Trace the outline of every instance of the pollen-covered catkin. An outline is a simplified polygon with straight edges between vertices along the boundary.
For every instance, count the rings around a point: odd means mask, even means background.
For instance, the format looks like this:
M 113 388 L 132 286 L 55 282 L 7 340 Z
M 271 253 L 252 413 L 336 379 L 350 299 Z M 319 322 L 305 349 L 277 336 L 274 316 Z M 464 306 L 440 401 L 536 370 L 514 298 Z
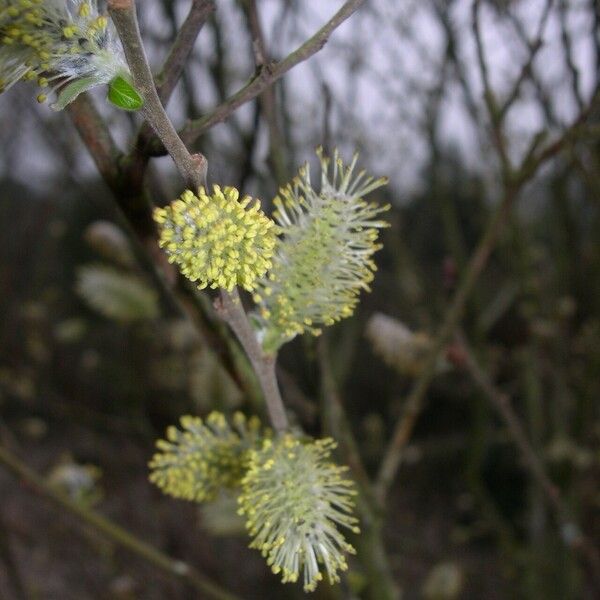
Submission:
M 270 265 L 277 240 L 275 223 L 261 211 L 259 202 L 247 196 L 240 199 L 238 190 L 232 187 L 221 188 L 215 185 L 211 194 L 201 187 L 196 194 L 188 190 L 177 200 L 164 208 L 155 209 L 154 217 L 160 228 L 159 244 L 167 252 L 170 262 L 176 263 L 183 274 L 192 281 L 197 282 L 199 288 L 220 288 L 230 291 L 237 285 L 249 291 L 254 289 L 256 280 L 265 274 Z
M 330 161 L 318 150 L 321 167 L 321 183 L 319 192 L 314 191 L 308 165 L 303 166 L 290 184 L 280 190 L 274 202 L 277 209 L 274 216 L 280 227 L 282 236 L 267 277 L 260 279 L 254 298 L 258 305 L 257 320 L 261 325 L 261 337 L 265 351 L 272 352 L 295 336 L 307 332 L 318 335 L 321 329 L 353 314 L 361 291 L 368 290 L 376 269 L 372 256 L 381 246 L 377 243 L 378 229 L 388 225 L 377 216 L 389 207 L 365 201 L 364 196 L 386 183 L 386 178 L 374 179 L 362 171 L 355 176 L 356 155 L 349 166 L 345 166 L 336 151 L 330 168 Z
M 246 470 L 247 452 L 256 444 L 261 432 L 260 422 L 255 416 L 247 420 L 242 413 L 235 413 L 232 427 L 221 412 L 213 412 L 204 420 L 198 417 L 185 416 L 180 419 L 181 428 L 172 426 L 167 429 L 167 440 L 158 440 L 157 445 L 158 450 L 149 464 L 151 471 L 150 480 L 166 494 L 182 499 L 199 502 L 209 501 L 215 498 L 221 488 L 234 488 L 239 484 Z
M 242 491 L 238 500 L 240 514 L 246 517 L 246 526 L 252 539 L 250 547 L 260 550 L 274 574 L 281 574 L 283 583 L 302 580 L 305 591 L 313 591 L 325 575 L 331 584 L 339 581 L 339 572 L 347 569 L 346 555 L 355 553 L 354 549 L 345 539 L 339 528 L 343 527 L 355 533 L 359 532 L 357 519 L 353 515 L 355 490 L 353 482 L 345 477 L 347 469 L 328 461 L 336 442 L 329 438 L 305 442 L 289 434 L 280 438 L 265 440 L 260 448 L 250 451 L 247 473 L 241 481 Z

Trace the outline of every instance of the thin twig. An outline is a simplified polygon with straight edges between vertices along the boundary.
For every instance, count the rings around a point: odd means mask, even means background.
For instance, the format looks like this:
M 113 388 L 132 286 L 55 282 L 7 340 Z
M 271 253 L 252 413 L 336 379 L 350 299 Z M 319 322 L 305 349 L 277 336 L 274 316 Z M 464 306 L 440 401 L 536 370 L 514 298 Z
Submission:
M 271 165 L 277 183 L 281 185 L 288 179 L 287 167 L 285 158 L 284 145 L 278 120 L 275 87 L 271 84 L 260 94 L 259 99 L 261 111 L 267 125 L 269 133 L 269 149 Z M 271 62 L 261 23 L 256 0 L 245 0 L 246 13 L 252 41 L 252 46 L 258 71 Z
M 22 462 L 11 452 L 6 448 L 0 445 L 0 462 L 14 475 L 28 484 L 45 497 L 53 501 L 69 513 L 77 517 L 97 530 L 110 540 L 143 558 L 161 570 L 184 581 L 207 597 L 217 600 L 240 600 L 238 597 L 225 590 L 200 573 L 187 563 L 174 559 L 138 538 L 112 521 L 97 512 L 71 500 L 68 496 L 52 487 L 39 475 Z
M 529 441 L 524 427 L 512 406 L 510 397 L 496 388 L 475 357 L 471 348 L 463 334 L 459 333 L 458 337 L 464 356 L 464 366 L 477 386 L 498 412 L 504 421 L 512 438 L 522 455 L 523 461 L 534 478 L 542 488 L 553 506 L 560 513 L 565 512 L 560 496 L 560 492 L 556 485 L 550 480 L 541 461 Z
M 559 19 L 561 31 L 561 39 L 564 50 L 564 55 L 567 68 L 571 81 L 571 87 L 573 96 L 580 111 L 584 106 L 584 101 L 581 94 L 580 85 L 580 75 L 578 67 L 574 61 L 573 42 L 569 33 L 567 23 L 568 16 L 567 13 L 567 5 L 565 0 L 559 0 Z
M 108 9 L 120 37 L 126 58 L 131 70 L 135 86 L 142 97 L 144 101 L 143 113 L 169 153 L 183 178 L 190 184 L 197 188 L 204 184 L 206 173 L 206 163 L 200 165 L 197 158 L 192 157 L 167 116 L 158 94 L 142 43 L 134 0 L 109 0 Z
M 159 97 L 163 104 L 167 104 L 182 73 L 199 34 L 209 17 L 215 9 L 214 0 L 193 0 L 188 14 L 179 31 L 160 72 L 156 77 L 157 90 Z
M 529 52 L 527 59 L 523 65 L 510 91 L 507 95 L 498 112 L 498 120 L 502 121 L 519 96 L 523 84 L 527 78 L 531 75 L 534 61 L 543 45 L 543 38 L 549 18 L 555 0 L 547 0 L 546 4 L 538 25 L 537 32 L 532 42 L 526 44 Z
M 481 31 L 479 15 L 481 0 L 474 0 L 472 7 L 471 14 L 473 35 L 475 40 L 476 48 L 477 61 L 484 91 L 483 97 L 491 123 L 492 138 L 501 164 L 503 179 L 506 180 L 511 170 L 511 165 L 509 155 L 504 138 L 500 110 L 495 95 L 491 86 L 488 65 L 486 60 Z
M 163 106 L 167 105 L 178 82 L 182 75 L 186 62 L 192 51 L 196 40 L 202 28 L 215 8 L 214 0 L 193 0 L 186 18 L 178 32 L 161 70 L 155 78 L 158 96 Z M 145 121 L 139 130 L 128 161 L 130 170 L 135 171 L 134 175 L 139 181 L 143 176 L 149 159 L 148 149 L 156 139 L 153 134 L 152 127 Z
M 86 94 L 82 94 L 72 103 L 68 106 L 67 110 L 83 141 L 91 155 L 101 176 L 113 191 L 117 189 L 119 182 L 119 161 L 121 154 L 106 124 L 95 107 L 90 97 Z
M 28 600 L 29 596 L 26 584 L 22 576 L 20 566 L 16 558 L 12 548 L 8 530 L 5 524 L 4 516 L 0 513 L 0 559 L 4 564 L 6 568 L 7 578 L 19 600 Z
M 269 356 L 264 354 L 253 329 L 244 310 L 238 293 L 236 289 L 230 293 L 222 291 L 220 299 L 215 303 L 217 312 L 231 327 L 245 351 L 258 377 L 265 396 L 265 400 L 271 423 L 276 431 L 282 432 L 288 429 L 289 425 L 276 377 L 276 356 Z
M 325 431 L 339 442 L 340 453 L 350 469 L 359 492 L 356 507 L 361 524 L 361 533 L 355 541 L 367 575 L 370 597 L 379 600 L 393 600 L 400 597 L 400 591 L 393 577 L 385 550 L 382 533 L 383 518 L 381 512 L 377 510 L 377 504 L 374 500 L 373 488 L 359 452 L 359 448 L 337 387 L 330 359 L 328 336 L 324 334 L 319 341 L 317 351 L 322 383 L 322 393 L 324 404 L 321 416 Z

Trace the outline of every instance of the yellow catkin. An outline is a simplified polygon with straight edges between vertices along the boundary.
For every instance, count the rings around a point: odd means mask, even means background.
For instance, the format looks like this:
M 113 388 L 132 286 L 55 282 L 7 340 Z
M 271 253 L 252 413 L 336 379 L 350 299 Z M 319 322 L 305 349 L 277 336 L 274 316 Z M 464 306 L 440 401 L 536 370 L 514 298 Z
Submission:
M 249 291 L 253 290 L 257 279 L 265 274 L 271 265 L 271 261 L 277 241 L 277 227 L 260 209 L 258 201 L 246 196 L 240 199 L 238 191 L 232 187 L 219 188 L 216 184 L 210 194 L 201 187 L 196 195 L 189 189 L 167 207 L 154 210 L 154 217 L 160 228 L 159 244 L 167 252 L 170 262 L 176 263 L 183 274 L 200 287 L 222 288 L 231 291 L 236 285 Z
M 250 546 L 259 550 L 274 573 L 280 575 L 284 583 L 298 581 L 302 576 L 304 591 L 313 591 L 326 573 L 330 583 L 339 582 L 339 572 L 347 569 L 346 554 L 354 554 L 354 548 L 346 541 L 338 527 L 343 527 L 355 533 L 359 532 L 356 518 L 352 515 L 356 491 L 351 481 L 345 478 L 346 468 L 331 463 L 328 458 L 336 444 L 330 439 L 302 441 L 289 434 L 274 440 L 267 440 L 259 447 L 249 452 L 247 471 L 241 483 L 242 491 L 239 497 L 239 514 L 245 516 L 247 529 L 252 539 Z
M 362 172 L 354 175 L 356 155 L 349 166 L 345 166 L 336 151 L 332 162 L 318 150 L 322 172 L 320 192 L 313 189 L 309 168 L 306 164 L 288 185 L 281 189 L 274 201 L 275 209 L 274 216 L 281 229 L 282 237 L 269 274 L 260 281 L 254 295 L 262 325 L 265 351 L 274 351 L 282 344 L 295 336 L 306 332 L 319 336 L 323 325 L 328 326 L 352 315 L 358 303 L 361 291 L 368 291 L 376 269 L 372 256 L 381 246 L 378 242 L 378 229 L 387 225 L 378 215 L 389 207 L 367 202 L 362 198 L 387 182 L 384 178 L 376 179 L 367 176 Z

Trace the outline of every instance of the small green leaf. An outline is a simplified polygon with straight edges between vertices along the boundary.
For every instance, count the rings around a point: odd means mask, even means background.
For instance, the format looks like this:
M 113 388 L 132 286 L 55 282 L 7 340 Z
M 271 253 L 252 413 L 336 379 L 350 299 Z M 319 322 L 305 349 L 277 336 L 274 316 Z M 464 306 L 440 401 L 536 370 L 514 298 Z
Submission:
M 107 96 L 107 100 L 119 108 L 126 110 L 133 111 L 139 110 L 143 105 L 143 99 L 130 82 L 122 75 L 118 75 L 110 82 Z
M 65 86 L 59 93 L 56 102 L 52 106 L 53 110 L 58 111 L 63 109 L 77 98 L 82 93 L 100 84 L 99 83 L 96 77 L 85 77 L 72 82 Z

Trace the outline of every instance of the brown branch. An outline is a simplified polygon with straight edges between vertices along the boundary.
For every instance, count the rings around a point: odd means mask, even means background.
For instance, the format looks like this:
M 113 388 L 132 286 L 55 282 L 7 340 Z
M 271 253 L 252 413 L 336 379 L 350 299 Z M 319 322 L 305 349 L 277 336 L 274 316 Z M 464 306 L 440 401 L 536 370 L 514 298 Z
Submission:
M 0 446 L 0 463 L 14 475 L 26 483 L 43 496 L 51 500 L 64 510 L 96 529 L 108 539 L 150 562 L 157 568 L 184 581 L 205 597 L 209 597 L 217 600 L 240 600 L 236 596 L 223 589 L 185 562 L 172 558 L 140 539 L 99 513 L 70 499 L 67 495 L 52 487 L 39 475 L 22 462 L 11 452 L 6 447 Z
M 163 104 L 167 104 L 182 73 L 186 63 L 193 49 L 196 40 L 201 30 L 215 8 L 214 0 L 193 0 L 188 15 L 179 30 L 175 40 L 159 74 L 156 78 L 156 86 L 159 97 Z
M 340 454 L 350 469 L 359 491 L 356 507 L 361 523 L 361 533 L 355 542 L 368 578 L 369 597 L 378 599 L 394 599 L 400 597 L 400 592 L 391 572 L 383 541 L 382 530 L 382 515 L 377 509 L 377 504 L 374 500 L 373 488 L 359 451 L 358 445 L 344 407 L 335 379 L 330 358 L 328 335 L 320 337 L 317 348 L 317 354 L 321 377 L 322 396 L 324 404 L 321 417 L 325 431 L 339 442 Z
M 600 90 L 590 101 L 586 107 L 582 110 L 572 124 L 561 133 L 559 137 L 542 148 L 538 152 L 536 140 L 543 141 L 544 135 L 542 131 L 532 138 L 532 148 L 524 160 L 521 169 L 521 175 L 524 179 L 528 179 L 534 176 L 541 166 L 562 152 L 567 145 L 575 143 L 579 138 L 586 134 L 593 138 L 598 138 L 600 135 L 600 131 L 590 126 L 588 120 L 600 104 Z
M 575 101 L 579 109 L 582 110 L 584 106 L 584 101 L 581 95 L 580 86 L 580 76 L 579 71 L 573 59 L 573 42 L 567 28 L 567 8 L 565 0 L 559 0 L 559 19 L 561 31 L 561 40 L 564 50 L 565 61 L 571 82 L 571 87 Z
M 236 109 L 255 98 L 269 86 L 298 64 L 308 59 L 324 47 L 333 31 L 351 16 L 366 0 L 348 0 L 330 20 L 310 38 L 283 60 L 275 63 L 265 64 L 253 78 L 241 89 L 207 115 L 199 119 L 189 122 L 181 131 L 181 138 L 190 145 L 215 124 L 225 121 Z M 164 155 L 164 149 L 159 145 L 152 148 L 154 155 Z
M 565 508 L 562 502 L 559 489 L 549 478 L 541 461 L 529 441 L 524 427 L 512 406 L 510 397 L 497 389 L 476 359 L 470 346 L 461 331 L 458 337 L 464 360 L 463 364 L 475 384 L 503 419 L 514 442 L 521 454 L 525 465 L 531 474 L 543 490 L 553 507 L 561 514 L 565 512 Z
M 99 172 L 107 184 L 113 191 L 118 188 L 120 175 L 119 168 L 119 162 L 121 154 L 106 124 L 87 94 L 82 94 L 68 106 L 67 110 L 83 141 L 90 153 Z
M 134 176 L 134 172 L 128 168 L 130 165 L 117 147 L 105 122 L 95 106 L 91 97 L 86 94 L 82 94 L 72 103 L 67 108 L 70 117 L 84 143 L 91 155 L 103 179 L 110 189 L 121 210 L 126 214 L 132 228 L 139 237 L 144 246 L 154 255 L 156 247 L 154 224 L 151 217 L 151 209 L 150 202 L 144 191 L 140 181 Z
M 491 123 L 491 131 L 496 150 L 501 163 L 503 179 L 507 180 L 508 174 L 512 171 L 510 160 L 502 127 L 502 121 L 500 112 L 497 101 L 490 82 L 489 72 L 482 40 L 479 13 L 481 5 L 481 0 L 474 0 L 471 12 L 472 30 L 475 41 L 477 61 L 484 90 L 484 100 Z
M 532 71 L 534 61 L 542 46 L 542 42 L 553 4 L 555 0 L 547 0 L 546 4 L 538 25 L 537 32 L 532 43 L 526 43 L 529 53 L 526 61 L 523 65 L 519 74 L 506 98 L 498 111 L 498 117 L 499 121 L 503 120 L 507 113 L 518 97 L 523 84 Z
M 159 74 L 155 78 L 158 95 L 162 105 L 167 105 L 178 82 L 200 31 L 215 8 L 213 0 L 193 0 L 187 17 L 177 34 L 175 40 Z M 142 186 L 141 181 L 146 170 L 148 162 L 148 148 L 158 141 L 154 135 L 152 127 L 145 121 L 140 128 L 128 159 L 130 179 L 138 181 L 138 187 Z

